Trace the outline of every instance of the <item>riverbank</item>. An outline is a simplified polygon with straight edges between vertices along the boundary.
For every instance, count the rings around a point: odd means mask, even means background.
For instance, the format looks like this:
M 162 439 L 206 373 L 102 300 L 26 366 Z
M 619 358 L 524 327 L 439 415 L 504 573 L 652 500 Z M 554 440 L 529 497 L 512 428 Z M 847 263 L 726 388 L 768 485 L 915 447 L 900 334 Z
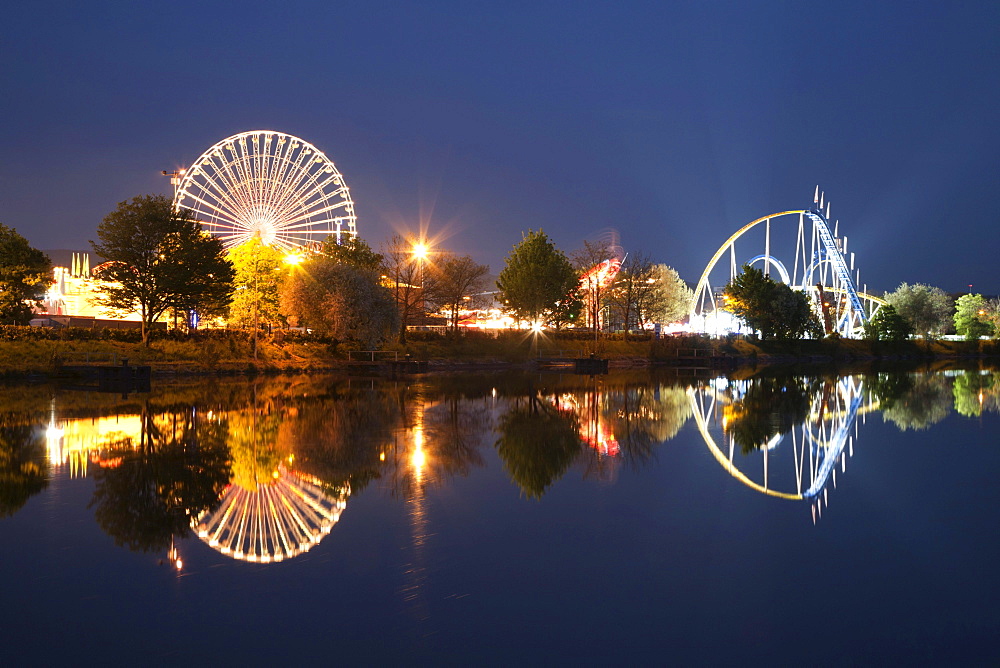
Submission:
M 428 370 L 447 370 L 534 367 L 539 359 L 598 357 L 609 360 L 612 369 L 654 366 L 715 367 L 830 364 L 857 362 L 980 359 L 1000 357 L 1000 341 L 909 341 L 896 343 L 847 340 L 760 341 L 737 338 L 714 339 L 702 336 L 674 337 L 661 339 L 615 336 L 597 340 L 574 333 L 532 334 L 506 331 L 495 337 L 476 333 L 455 337 L 416 332 L 406 344 L 389 344 L 373 355 L 376 362 L 412 360 L 426 362 Z M 27 332 L 24 339 L 0 340 L 0 374 L 11 378 L 63 375 L 69 366 L 96 364 L 150 366 L 155 376 L 186 375 L 342 371 L 363 368 L 373 356 L 344 345 L 298 336 L 261 337 L 256 343 L 244 332 L 213 331 L 186 336 L 172 335 L 155 339 L 148 348 L 137 341 L 77 337 L 71 332 L 58 339 Z

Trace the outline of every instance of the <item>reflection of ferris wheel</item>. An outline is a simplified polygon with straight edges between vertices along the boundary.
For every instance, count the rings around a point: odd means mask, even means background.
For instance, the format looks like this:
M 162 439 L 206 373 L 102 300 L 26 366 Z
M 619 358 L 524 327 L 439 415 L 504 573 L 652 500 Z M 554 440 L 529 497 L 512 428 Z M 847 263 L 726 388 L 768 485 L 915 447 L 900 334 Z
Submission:
M 335 497 L 328 496 L 318 485 L 279 466 L 278 477 L 271 483 L 259 483 L 255 491 L 249 491 L 233 483 L 224 492 L 221 504 L 213 513 L 197 518 L 193 523 L 199 538 L 220 552 L 239 560 L 263 563 L 277 562 L 296 556 L 309 550 L 329 534 L 346 506 L 347 492 Z
M 234 135 L 219 142 L 203 153 L 192 166 L 179 174 L 174 201 L 175 207 L 190 209 L 208 232 L 221 238 L 227 247 L 232 247 L 258 235 L 265 244 L 290 249 L 320 241 L 333 234 L 339 243 L 343 235 L 356 236 L 354 204 L 342 175 L 328 158 L 313 145 L 291 135 L 272 131 L 252 131 Z

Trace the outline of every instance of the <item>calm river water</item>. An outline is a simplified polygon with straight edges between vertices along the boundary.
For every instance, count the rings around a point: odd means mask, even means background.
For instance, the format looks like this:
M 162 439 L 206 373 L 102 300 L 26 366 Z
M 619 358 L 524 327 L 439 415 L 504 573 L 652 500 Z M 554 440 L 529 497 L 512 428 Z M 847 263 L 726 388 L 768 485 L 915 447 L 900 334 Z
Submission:
M 0 634 L 5 665 L 108 661 L 121 664 L 405 663 L 410 664 L 806 664 L 995 664 L 1000 657 L 1000 552 L 996 515 L 1000 502 L 1000 374 L 984 370 L 810 377 L 690 378 L 643 373 L 602 376 L 518 375 L 415 377 L 404 380 L 305 377 L 154 384 L 153 392 L 126 397 L 37 385 L 0 388 Z

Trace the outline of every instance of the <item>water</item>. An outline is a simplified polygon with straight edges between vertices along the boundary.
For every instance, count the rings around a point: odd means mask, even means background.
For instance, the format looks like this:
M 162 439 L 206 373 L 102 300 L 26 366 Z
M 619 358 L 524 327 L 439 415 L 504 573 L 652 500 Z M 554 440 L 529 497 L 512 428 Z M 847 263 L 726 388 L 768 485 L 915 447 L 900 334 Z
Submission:
M 164 664 L 335 661 L 451 664 L 758 663 L 826 665 L 884 663 L 995 663 L 1000 550 L 996 535 L 1000 374 L 974 371 L 810 377 L 680 379 L 642 373 L 601 377 L 495 375 L 387 380 L 314 377 L 156 384 L 151 393 L 126 397 L 31 386 L 0 388 L 0 571 L 4 591 L 0 627 L 6 665 L 50 664 L 76 660 Z

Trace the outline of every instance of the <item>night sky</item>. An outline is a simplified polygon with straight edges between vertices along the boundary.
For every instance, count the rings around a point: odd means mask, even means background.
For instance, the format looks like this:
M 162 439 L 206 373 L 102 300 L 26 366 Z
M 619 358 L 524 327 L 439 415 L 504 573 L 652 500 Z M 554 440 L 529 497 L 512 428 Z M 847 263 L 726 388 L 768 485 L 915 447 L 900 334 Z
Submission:
M 616 228 L 625 251 L 643 251 L 695 282 L 711 255 L 734 230 L 760 215 L 810 206 L 816 183 L 824 189 L 872 293 L 892 290 L 901 282 L 926 282 L 950 291 L 998 293 L 996 200 L 1000 165 L 1000 2 L 503 2 L 337 2 L 8 3 L 0 30 L 0 120 L 0 221 L 24 234 L 36 247 L 88 249 L 99 221 L 121 201 L 139 194 L 172 192 L 161 170 L 186 167 L 212 144 L 236 132 L 265 128 L 297 135 L 322 149 L 344 174 L 357 206 L 359 234 L 377 249 L 393 231 L 417 230 L 423 222 L 444 248 L 471 255 L 497 272 L 524 230 L 542 228 L 567 252 Z

